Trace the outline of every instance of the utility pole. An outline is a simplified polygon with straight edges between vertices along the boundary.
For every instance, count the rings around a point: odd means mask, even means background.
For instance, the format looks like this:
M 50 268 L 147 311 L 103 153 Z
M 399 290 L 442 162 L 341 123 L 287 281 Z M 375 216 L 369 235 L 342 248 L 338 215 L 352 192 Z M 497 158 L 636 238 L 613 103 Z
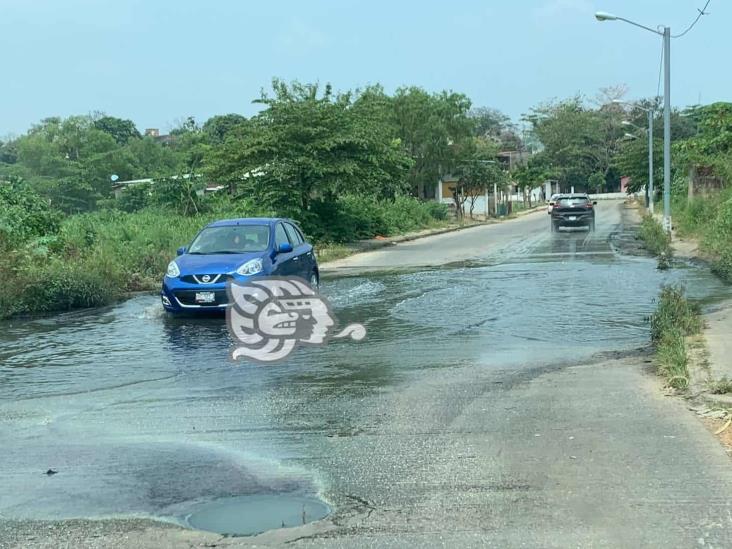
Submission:
M 663 204 L 664 208 L 663 221 L 663 227 L 666 232 L 670 232 L 672 227 L 671 218 L 671 126 L 670 71 L 670 56 L 671 28 L 665 25 L 661 33 L 660 26 L 656 29 L 643 25 L 625 18 L 604 12 L 596 12 L 595 17 L 598 21 L 612 21 L 619 20 L 661 36 L 663 41 L 664 77 L 664 110 L 663 114 L 664 130 L 664 191 Z M 705 15 L 702 10 L 699 15 Z
M 649 160 L 648 159 L 649 169 L 648 184 L 647 188 L 648 196 L 648 207 L 652 216 L 654 212 L 654 203 L 653 198 L 654 194 L 653 179 L 653 121 L 654 111 L 650 108 L 648 111 L 648 138 Z
M 671 184 L 671 113 L 670 86 L 670 52 L 671 32 L 670 27 L 664 27 L 663 35 L 664 53 L 664 205 L 664 213 L 663 224 L 666 232 L 670 232 L 672 227 L 671 218 L 671 204 L 670 200 Z

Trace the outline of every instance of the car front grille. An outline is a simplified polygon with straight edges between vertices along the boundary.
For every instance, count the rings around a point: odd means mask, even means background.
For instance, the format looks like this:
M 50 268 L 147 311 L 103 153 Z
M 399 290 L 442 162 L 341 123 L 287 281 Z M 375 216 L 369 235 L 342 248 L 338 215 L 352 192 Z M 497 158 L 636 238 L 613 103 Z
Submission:
M 196 293 L 208 293 L 209 291 L 201 289 L 203 290 L 180 290 L 174 291 L 175 298 L 184 306 L 219 307 L 228 303 L 227 291 L 223 290 L 211 290 L 215 297 L 213 302 L 203 303 L 196 301 Z
M 194 284 L 208 285 L 220 283 L 224 283 L 232 277 L 228 274 L 196 274 L 194 275 L 185 275 L 180 277 L 180 280 L 187 283 Z M 206 277 L 208 277 L 208 281 L 206 281 Z

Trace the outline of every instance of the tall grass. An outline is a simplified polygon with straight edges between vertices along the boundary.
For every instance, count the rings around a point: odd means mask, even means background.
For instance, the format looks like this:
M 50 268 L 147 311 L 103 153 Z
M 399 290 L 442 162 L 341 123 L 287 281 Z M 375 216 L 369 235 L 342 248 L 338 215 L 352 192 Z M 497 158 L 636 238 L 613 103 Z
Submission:
M 675 225 L 681 235 L 694 237 L 700 240 L 701 249 L 709 255 L 712 261 L 712 270 L 725 281 L 732 283 L 732 189 L 728 188 L 718 193 L 704 197 L 696 197 L 690 200 L 683 198 L 676 200 L 674 205 Z
M 672 254 L 671 241 L 669 235 L 665 232 L 660 224 L 650 215 L 645 215 L 642 220 L 639 232 L 639 236 L 643 242 L 646 249 L 655 256 L 670 258 Z
M 159 287 L 166 265 L 174 257 L 176 248 L 188 244 L 201 228 L 215 219 L 243 217 L 277 213 L 256 211 L 245 203 L 233 203 L 229 201 L 200 215 L 187 216 L 159 208 L 149 208 L 133 212 L 112 209 L 70 216 L 63 220 L 59 229 L 52 234 L 18 241 L 0 253 L 0 270 L 3 280 L 0 290 L 0 318 L 26 313 L 47 312 L 103 305 L 118 299 L 130 291 L 151 290 Z M 314 243 L 340 243 L 381 235 L 390 235 L 445 223 L 447 209 L 443 204 L 425 203 L 409 197 L 400 197 L 390 201 L 378 201 L 366 198 L 343 197 L 329 203 L 317 203 L 313 210 L 299 215 L 303 228 Z M 335 256 L 345 253 L 343 246 L 329 246 Z
M 698 306 L 688 301 L 682 287 L 667 286 L 661 289 L 656 310 L 651 317 L 651 338 L 656 346 L 656 361 L 659 374 L 665 377 L 669 385 L 677 389 L 683 389 L 687 387 L 689 382 L 688 359 L 686 337 L 699 334 L 703 326 Z

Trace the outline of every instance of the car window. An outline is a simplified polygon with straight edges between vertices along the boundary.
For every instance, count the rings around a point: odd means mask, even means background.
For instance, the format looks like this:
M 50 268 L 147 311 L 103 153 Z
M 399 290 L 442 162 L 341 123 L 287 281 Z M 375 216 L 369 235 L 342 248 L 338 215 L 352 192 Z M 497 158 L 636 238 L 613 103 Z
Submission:
M 275 246 L 279 248 L 279 246 L 285 243 L 289 243 L 292 244 L 289 239 L 284 227 L 282 223 L 277 223 L 275 230 Z
M 229 226 L 208 227 L 202 230 L 191 244 L 187 253 L 192 254 L 230 254 L 263 251 L 267 249 L 269 242 L 269 228 L 265 225 L 237 225 Z
M 578 196 L 572 197 L 563 197 L 558 200 L 557 204 L 564 207 L 564 206 L 568 207 L 582 205 L 586 205 L 589 201 L 588 197 Z
M 300 228 L 297 225 L 293 225 L 297 234 L 302 242 L 305 243 L 306 241 L 305 237 L 303 233 Z
M 284 225 L 288 236 L 293 246 L 297 246 L 303 243 L 303 239 L 297 230 L 293 225 L 289 223 L 285 223 Z

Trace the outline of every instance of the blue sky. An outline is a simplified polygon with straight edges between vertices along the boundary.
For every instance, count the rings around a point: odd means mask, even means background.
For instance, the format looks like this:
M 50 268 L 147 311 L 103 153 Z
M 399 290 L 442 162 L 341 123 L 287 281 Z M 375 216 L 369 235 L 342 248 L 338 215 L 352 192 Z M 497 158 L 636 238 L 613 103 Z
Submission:
M 516 119 L 540 101 L 582 93 L 592 97 L 600 87 L 623 83 L 629 86 L 629 98 L 656 94 L 661 38 L 621 22 L 596 23 L 592 13 L 599 10 L 609 11 L 654 27 L 666 23 L 677 33 L 691 21 L 705 0 L 424 0 L 420 1 L 352 0 L 209 0 L 0 0 L 0 68 L 0 135 L 18 134 L 43 117 L 100 111 L 134 120 L 140 129 L 155 127 L 166 130 L 190 114 L 202 122 L 211 115 L 237 112 L 251 116 L 257 109 L 251 102 L 274 76 L 289 80 L 330 82 L 341 90 L 380 82 L 389 92 L 402 85 L 418 85 L 430 90 L 450 89 L 468 94 L 475 105 L 498 108 Z M 712 0 L 709 11 L 692 32 L 672 43 L 672 100 L 675 106 L 731 99 L 732 71 L 728 70 L 732 52 L 729 24 L 732 19 L 732 2 Z

